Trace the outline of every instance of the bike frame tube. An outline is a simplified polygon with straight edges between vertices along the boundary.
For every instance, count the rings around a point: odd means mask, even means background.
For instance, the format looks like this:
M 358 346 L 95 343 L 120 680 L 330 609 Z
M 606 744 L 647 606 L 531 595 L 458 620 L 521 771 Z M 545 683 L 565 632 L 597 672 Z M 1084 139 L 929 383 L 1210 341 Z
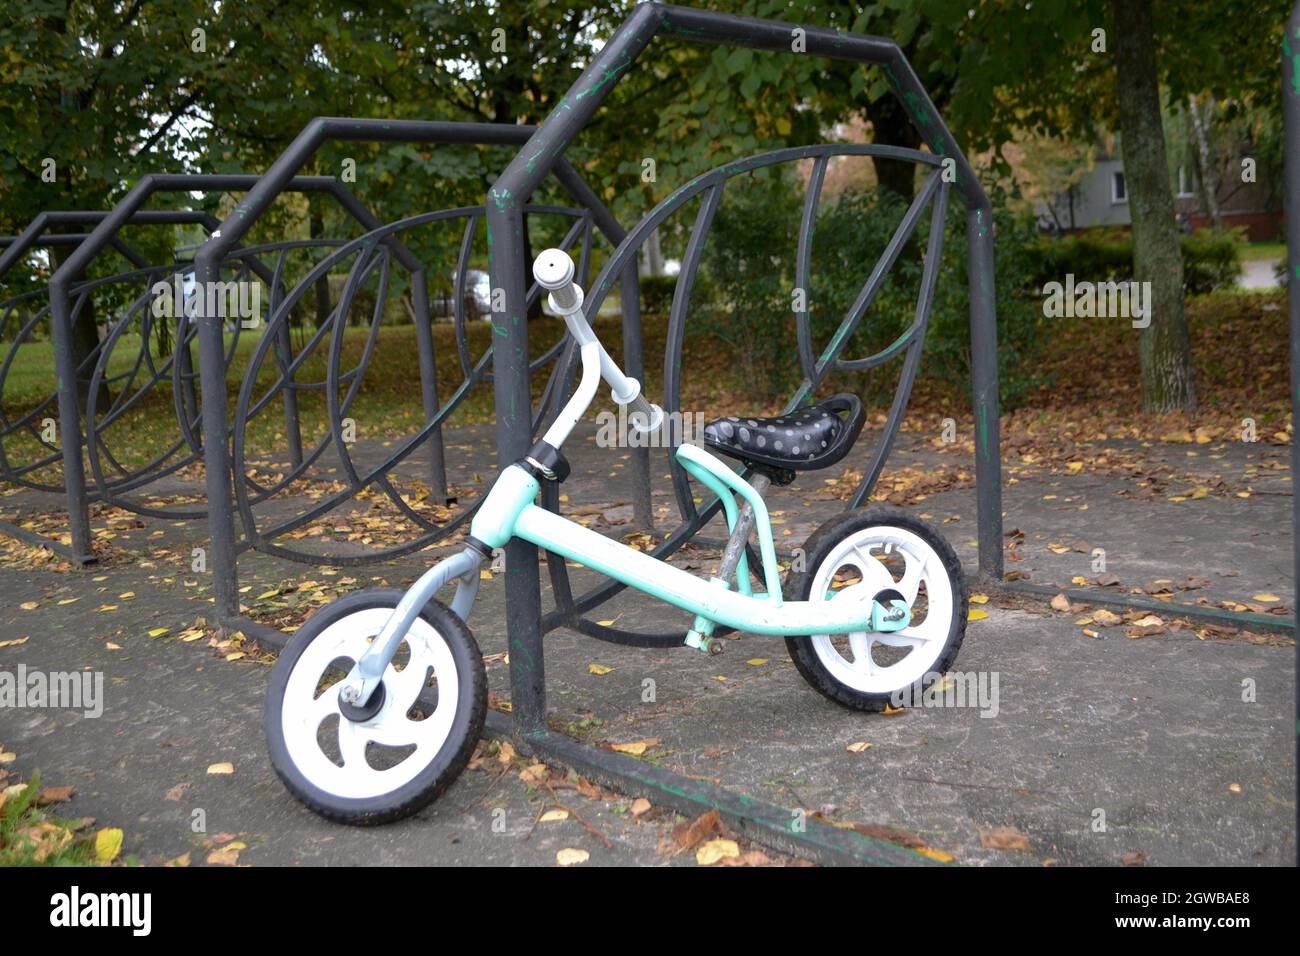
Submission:
M 517 536 L 537 546 L 572 560 L 711 622 L 751 633 L 775 636 L 852 633 L 872 629 L 872 601 L 784 602 L 779 589 L 764 595 L 747 596 L 695 575 L 596 532 L 531 503 L 526 504 L 514 522 Z
M 537 480 L 519 465 L 505 469 L 475 516 L 470 534 L 492 547 L 501 547 L 514 537 L 562 556 L 709 621 L 746 632 L 774 636 L 848 633 L 872 629 L 872 601 L 808 602 L 784 602 L 779 585 L 762 595 L 745 595 L 695 575 L 577 524 L 534 503 L 539 487 Z M 766 511 L 759 497 L 755 511 L 759 519 L 760 541 L 765 537 L 764 560 L 771 560 L 770 572 L 775 572 L 775 558 Z M 693 461 L 751 500 L 735 483 L 743 484 L 755 498 L 758 494 L 735 475 L 730 482 L 698 457 Z M 692 449 L 716 463 L 716 468 L 731 473 L 725 464 L 698 449 Z
M 726 485 L 709 471 L 700 467 L 690 460 L 682 458 L 681 462 L 688 472 L 714 492 L 724 508 L 729 531 L 734 537 L 740 518 L 740 510 L 736 503 L 734 495 L 729 492 Z M 752 587 L 749 580 L 748 560 L 742 549 L 736 566 L 735 575 L 737 589 L 741 594 L 752 595 Z M 719 578 L 726 581 L 726 574 L 720 573 Z
M 676 457 L 698 477 L 701 470 L 707 471 L 743 498 L 752 509 L 768 593 L 780 603 L 782 596 L 779 567 L 777 563 L 769 515 L 761 494 L 716 456 L 696 446 L 685 444 L 677 448 Z M 690 468 L 688 462 L 695 467 Z

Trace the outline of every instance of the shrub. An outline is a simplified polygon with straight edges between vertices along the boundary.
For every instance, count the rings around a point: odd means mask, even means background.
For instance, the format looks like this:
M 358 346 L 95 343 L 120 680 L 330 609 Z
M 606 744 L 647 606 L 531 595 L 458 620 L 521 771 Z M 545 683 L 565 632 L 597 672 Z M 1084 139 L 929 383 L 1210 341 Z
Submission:
M 676 276 L 640 276 L 639 281 L 643 314 L 658 315 L 667 315 L 670 309 L 676 283 Z
M 1090 281 L 1127 280 L 1133 277 L 1133 240 L 1128 232 L 1090 230 L 1059 239 L 1043 239 L 1039 245 L 1039 261 L 1033 280 L 1039 289 L 1048 281 L 1059 281 L 1068 273 Z M 1200 230 L 1180 238 L 1183 253 L 1185 290 L 1190 294 L 1201 294 L 1234 285 L 1241 271 L 1236 249 L 1241 241 L 1240 229 L 1223 230 Z
M 734 351 L 751 392 L 760 398 L 789 394 L 801 378 L 791 303 L 802 189 L 783 177 L 745 191 L 729 189 L 706 247 L 704 271 L 712 298 L 699 317 L 712 334 Z M 820 355 L 854 301 L 905 212 L 907 204 L 890 191 L 873 189 L 845 194 L 823 202 L 814 234 L 809 300 L 814 353 Z M 1032 221 L 1015 217 L 1000 202 L 993 218 L 998 241 L 995 258 L 1002 402 L 1008 408 L 1043 380 L 1032 359 L 1040 341 L 1041 313 L 1037 293 L 1028 294 L 1038 262 L 1038 238 Z M 930 323 L 923 349 L 922 375 L 968 388 L 970 357 L 964 207 L 950 194 L 949 215 Z M 909 327 L 914 317 L 929 226 L 928 215 L 919 225 L 840 356 L 859 359 L 883 349 Z M 838 377 L 840 385 L 877 404 L 889 401 L 898 385 L 899 358 L 867 372 Z

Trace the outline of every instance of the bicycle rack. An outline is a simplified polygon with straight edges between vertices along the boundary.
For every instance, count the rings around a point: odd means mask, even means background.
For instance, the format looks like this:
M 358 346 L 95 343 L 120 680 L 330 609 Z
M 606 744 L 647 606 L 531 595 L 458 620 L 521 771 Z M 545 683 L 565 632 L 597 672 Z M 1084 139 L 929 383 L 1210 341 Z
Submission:
M 0 407 L 0 479 L 36 491 L 66 494 L 66 484 L 37 478 L 43 470 L 60 462 L 61 451 L 57 444 L 46 440 L 37 424 L 57 400 L 57 390 L 12 420 Z M 23 232 L 16 236 L 0 237 L 0 279 L 9 272 L 32 249 L 60 246 L 81 246 L 91 234 L 52 232 L 53 228 L 66 225 L 96 225 L 110 214 L 102 211 L 47 211 L 38 214 Z M 0 398 L 4 395 L 5 387 L 21 347 L 41 324 L 49 319 L 49 303 L 36 309 L 26 321 L 21 321 L 21 315 L 48 295 L 48 290 L 36 289 L 0 300 L 0 337 L 13 320 L 19 324 L 0 364 Z M 202 210 L 157 210 L 136 212 L 123 225 L 176 225 L 197 224 L 211 229 L 217 224 L 215 218 Z M 0 533 L 46 547 L 71 558 L 71 551 L 58 542 L 8 522 L 0 522 Z M 16 464 L 5 442 L 15 436 L 22 436 L 34 443 L 42 456 L 33 461 Z M 139 271 L 150 269 L 146 257 L 115 233 L 108 244 Z M 98 282 L 130 280 L 136 273 L 123 273 Z M 84 361 L 89 362 L 99 355 L 101 346 L 97 345 Z M 88 283 L 75 287 L 79 295 Z
M 367 233 L 336 249 L 278 305 L 267 334 L 282 328 L 291 305 L 340 262 L 354 257 L 345 292 L 329 323 L 297 357 L 280 365 L 271 388 L 258 395 L 257 370 L 268 356 L 265 336 L 242 386 L 232 424 L 223 403 L 203 403 L 210 541 L 209 568 L 214 576 L 215 618 L 223 626 L 239 628 L 276 647 L 284 644 L 285 636 L 240 614 L 238 598 L 237 557 L 243 550 L 254 549 L 293 560 L 325 564 L 356 564 L 382 560 L 430 546 L 463 526 L 475 503 L 465 502 L 452 520 L 433 522 L 406 503 L 386 475 L 422 446 L 429 449 L 433 475 L 444 475 L 440 427 L 471 385 L 491 380 L 487 353 L 476 360 L 469 355 L 464 333 L 463 293 L 472 236 L 478 224 L 489 219 L 490 209 L 469 207 L 430 213 L 387 225 L 374 220 L 366 223 Z M 451 218 L 466 221 L 458 266 L 456 319 L 459 359 L 466 383 L 444 403 L 439 396 L 425 273 L 419 263 L 410 263 L 425 425 L 376 465 L 358 468 L 341 437 L 340 425 L 371 355 L 376 322 L 359 362 L 347 370 L 341 365 L 343 329 L 350 301 L 365 276 L 373 272 L 383 281 L 384 262 L 376 250 L 394 245 L 400 232 Z M 494 146 L 522 146 L 534 132 L 530 127 L 495 124 L 320 117 L 308 124 L 247 194 L 195 256 L 195 273 L 200 282 L 217 281 L 229 252 L 296 173 L 329 141 Z M 274 396 L 321 384 L 294 381 L 306 352 L 323 344 L 325 331 L 331 332 L 325 387 L 331 401 L 327 435 L 277 478 L 264 482 L 251 472 L 247 444 L 248 423 Z M 420 531 L 414 539 L 362 556 L 311 553 L 275 541 L 351 499 L 369 485 L 377 487 L 397 511 Z M 567 159 L 549 163 L 561 187 L 575 200 L 577 208 L 531 205 L 518 211 L 522 215 L 562 215 L 575 221 L 565 242 L 583 241 L 586 249 L 593 227 L 616 246 L 627 234 Z M 255 508 L 301 477 L 329 446 L 340 456 L 345 487 L 303 513 L 260 523 Z M 198 315 L 201 390 L 219 394 L 226 377 L 220 358 L 226 348 L 219 317 Z M 638 374 L 643 364 L 636 269 L 634 263 L 623 272 L 624 359 L 630 374 Z M 648 453 L 634 461 L 633 496 L 639 519 L 650 523 Z M 562 389 L 554 374 L 542 407 L 553 406 Z M 559 343 L 531 366 L 553 363 L 560 353 Z M 446 489 L 444 478 L 431 482 L 435 497 Z
M 141 213 L 141 207 L 157 192 L 240 192 L 253 188 L 259 177 L 241 174 L 152 174 L 144 175 L 56 271 L 50 281 L 50 314 L 58 381 L 58 414 L 65 492 L 68 504 L 70 545 L 65 553 L 81 565 L 95 560 L 90 540 L 87 484 L 81 446 L 88 449 L 100 499 L 156 517 L 203 517 L 205 510 L 153 508 L 125 495 L 200 459 L 205 455 L 198 425 L 199 407 L 189 347 L 195 335 L 192 316 L 177 316 L 176 348 L 164 366 L 148 368 L 139 389 L 122 391 L 104 412 L 102 427 L 91 418 L 82 434 L 79 383 L 87 372 L 94 383 L 115 380 L 107 371 L 108 357 L 128 324 L 138 319 L 146 330 L 151 324 L 148 295 L 138 297 L 93 355 L 95 365 L 88 367 L 89 359 L 76 368 L 70 342 L 73 321 L 97 283 L 75 284 L 88 265 L 104 249 L 112 245 L 119 228 Z M 108 446 L 102 433 L 154 386 L 170 377 L 181 438 L 154 460 L 141 467 L 123 467 Z M 297 177 L 290 186 L 293 191 L 328 194 L 368 229 L 377 222 L 359 201 L 333 177 Z M 245 252 L 231 250 L 229 258 L 239 263 L 241 277 L 257 274 L 271 285 L 274 304 L 277 276 Z M 151 280 L 176 273 L 175 266 L 150 268 L 125 277 Z M 297 431 L 292 394 L 284 395 L 288 434 Z M 142 368 L 138 360 L 122 378 L 132 387 Z M 236 351 L 234 342 L 222 358 L 223 373 Z M 91 416 L 98 410 L 92 394 L 87 411 Z
M 898 46 L 886 39 L 649 2 L 637 6 L 492 186 L 486 203 L 493 238 L 490 271 L 494 288 L 505 290 L 506 312 L 495 319 L 500 340 L 494 353 L 499 462 L 521 459 L 530 446 L 532 417 L 517 399 L 529 394 L 526 323 L 518 320 L 526 303 L 526 275 L 521 206 L 652 39 L 660 35 L 685 41 L 736 45 L 790 54 L 792 37 L 802 36 L 805 54 L 879 65 L 933 155 L 903 151 L 876 153 L 933 165 L 943 163 L 950 177 L 933 174 L 918 200 L 936 202 L 929 249 L 936 253 L 948 180 L 966 206 L 974 401 L 976 421 L 980 569 L 986 575 L 1000 580 L 1002 564 L 996 346 L 990 203 L 967 161 Z M 577 615 L 614 592 L 609 586 L 570 603 L 557 582 L 560 608 L 549 620 L 542 616 L 537 548 L 515 538 L 506 548 L 506 589 L 512 695 L 508 727 L 520 743 L 620 787 L 655 787 L 659 799 L 688 813 L 716 807 L 733 824 L 827 860 L 900 862 L 897 848 L 809 820 L 804 833 L 792 833 L 789 812 L 728 794 L 710 785 L 684 779 L 611 752 L 589 747 L 548 729 L 542 635 L 549 626 L 576 623 Z M 705 194 L 677 285 L 671 319 L 679 336 L 694 270 L 729 167 L 703 175 L 667 200 L 619 247 L 612 268 L 687 194 Z M 910 388 L 937 261 L 928 261 L 916 322 L 897 346 L 862 360 L 839 360 L 838 347 L 849 333 L 837 334 L 836 345 L 814 361 L 804 315 L 798 351 L 806 382 L 795 403 L 832 367 L 869 367 L 907 348 L 902 393 Z M 806 269 L 811 221 L 806 207 L 800 237 L 800 266 Z M 893 435 L 887 433 L 858 500 L 868 492 Z M 833 151 L 810 146 L 801 155 L 819 162 Z M 896 400 L 889 431 L 896 430 L 901 407 Z M 913 227 L 921 209 L 915 202 L 907 217 Z M 609 276 L 601 276 L 594 287 L 602 295 Z M 778 161 L 767 156 L 732 165 Z M 861 311 L 840 327 L 850 332 Z M 858 300 L 870 299 L 871 279 Z

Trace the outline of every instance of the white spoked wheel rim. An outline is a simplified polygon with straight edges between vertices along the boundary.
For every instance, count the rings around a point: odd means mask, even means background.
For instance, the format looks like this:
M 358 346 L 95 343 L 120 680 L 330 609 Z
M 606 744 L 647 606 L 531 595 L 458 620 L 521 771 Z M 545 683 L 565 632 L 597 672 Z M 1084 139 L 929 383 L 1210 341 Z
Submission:
M 311 784 L 334 796 L 349 799 L 366 799 L 386 795 L 410 782 L 435 759 L 450 735 L 458 704 L 459 685 L 456 665 L 448 644 L 427 621 L 417 616 L 402 643 L 407 649 L 405 665 L 400 671 L 390 662 L 383 676 L 385 698 L 382 707 L 371 719 L 355 723 L 340 714 L 338 694 L 341 671 L 332 684 L 317 693 L 323 678 L 340 658 L 355 662 L 382 628 L 391 613 L 391 608 L 377 607 L 354 612 L 327 626 L 299 656 L 287 681 L 282 705 L 281 724 L 286 749 L 295 766 Z M 417 721 L 408 715 L 421 691 L 427 686 L 430 673 L 436 678 L 437 700 L 433 713 Z M 378 769 L 366 758 L 371 743 L 387 748 L 415 748 L 392 766 Z M 320 745 L 321 724 L 337 714 L 337 747 L 342 766 Z
M 835 637 L 847 637 L 849 655 L 843 654 L 830 635 L 812 635 L 813 652 L 835 679 L 855 691 L 874 694 L 891 693 L 912 686 L 933 669 L 948 640 L 956 605 L 953 586 L 940 555 L 924 538 L 906 528 L 883 525 L 863 529 L 844 537 L 814 571 L 809 601 L 827 600 L 852 593 L 868 599 L 889 587 L 901 593 L 911 607 L 923 585 L 929 606 L 921 622 L 891 633 L 859 632 Z M 872 653 L 877 644 L 907 650 L 901 659 L 885 666 L 874 659 Z M 838 571 L 849 566 L 860 573 L 862 580 L 838 591 L 831 586 Z M 904 570 L 897 579 L 878 557 L 902 556 Z

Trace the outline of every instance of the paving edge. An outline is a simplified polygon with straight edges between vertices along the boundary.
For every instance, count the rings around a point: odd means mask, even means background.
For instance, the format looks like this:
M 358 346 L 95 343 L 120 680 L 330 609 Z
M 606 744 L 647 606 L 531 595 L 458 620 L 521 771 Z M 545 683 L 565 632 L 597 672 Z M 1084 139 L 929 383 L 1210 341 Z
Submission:
M 726 790 L 705 781 L 689 778 L 622 754 L 586 745 L 564 734 L 546 731 L 525 735 L 517 734 L 512 718 L 499 712 L 489 711 L 485 732 L 494 736 L 511 738 L 523 751 L 553 759 L 594 782 L 629 796 L 644 796 L 657 806 L 667 806 L 691 818 L 716 808 L 724 822 L 738 834 L 777 851 L 828 865 L 875 866 L 935 866 L 938 862 L 906 847 L 828 824 L 808 816 L 802 817 L 803 832 L 792 831 L 792 821 L 798 818 L 794 811 Z

